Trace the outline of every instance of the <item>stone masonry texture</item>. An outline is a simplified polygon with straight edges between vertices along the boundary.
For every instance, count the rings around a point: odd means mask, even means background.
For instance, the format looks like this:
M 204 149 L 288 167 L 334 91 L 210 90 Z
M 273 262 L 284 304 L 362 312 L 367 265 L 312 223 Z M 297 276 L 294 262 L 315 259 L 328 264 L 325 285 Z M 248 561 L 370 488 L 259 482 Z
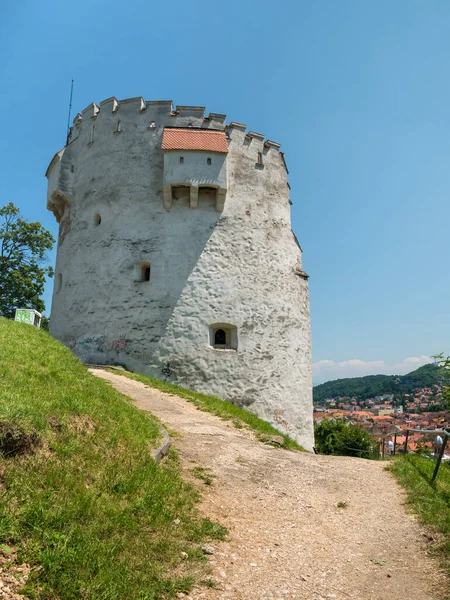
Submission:
M 213 113 L 205 117 L 202 107 L 173 107 L 170 101 L 144 102 L 140 97 L 122 101 L 111 98 L 98 105 L 92 104 L 76 117 L 66 146 L 55 155 L 47 171 L 48 183 L 47 205 L 60 224 L 50 325 L 51 334 L 66 344 L 86 363 L 118 365 L 244 406 L 311 450 L 313 445 L 310 320 L 307 276 L 301 268 L 302 252 L 291 229 L 289 191 L 286 166 L 278 145 L 236 123 L 225 125 L 225 116 Z M 164 128 L 213 128 L 227 133 L 228 153 L 188 150 L 163 151 L 161 146 Z M 238 348 L 214 347 L 212 331 L 219 325 L 234 331 Z M 140 281 L 142 265 L 150 265 L 150 281 Z

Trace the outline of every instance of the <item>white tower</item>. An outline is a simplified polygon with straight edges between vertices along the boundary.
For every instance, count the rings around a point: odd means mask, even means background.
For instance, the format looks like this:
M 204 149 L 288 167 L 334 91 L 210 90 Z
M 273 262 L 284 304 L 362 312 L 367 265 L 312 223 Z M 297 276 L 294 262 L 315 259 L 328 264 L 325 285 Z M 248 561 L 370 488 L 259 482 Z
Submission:
M 225 125 L 225 115 L 212 113 L 206 118 L 202 107 L 180 106 L 174 110 L 170 101 L 146 101 L 139 97 L 122 101 L 111 98 L 98 105 L 92 104 L 75 118 L 69 142 L 52 160 L 48 169 L 48 206 L 60 224 L 50 328 L 52 334 L 72 348 L 85 362 L 122 364 L 133 370 L 161 378 L 169 372 L 171 382 L 242 405 L 311 449 L 313 444 L 310 324 L 307 274 L 301 268 L 302 251 L 290 226 L 290 204 L 286 165 L 279 145 L 235 122 Z

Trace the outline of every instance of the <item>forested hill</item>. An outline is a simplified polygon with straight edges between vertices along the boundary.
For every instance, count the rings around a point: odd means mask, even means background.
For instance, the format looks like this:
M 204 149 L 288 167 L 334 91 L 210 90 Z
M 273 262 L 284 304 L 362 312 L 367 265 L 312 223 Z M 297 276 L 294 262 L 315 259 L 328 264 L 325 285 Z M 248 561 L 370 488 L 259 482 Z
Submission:
M 443 373 L 441 368 L 433 364 L 427 364 L 405 375 L 401 376 L 372 375 L 363 377 L 340 379 L 328 382 L 318 385 L 313 388 L 313 395 L 314 403 L 320 403 L 329 398 L 342 397 L 355 397 L 361 400 L 383 394 L 394 394 L 398 396 L 405 393 L 411 393 L 414 388 L 428 387 L 434 384 L 442 382 Z

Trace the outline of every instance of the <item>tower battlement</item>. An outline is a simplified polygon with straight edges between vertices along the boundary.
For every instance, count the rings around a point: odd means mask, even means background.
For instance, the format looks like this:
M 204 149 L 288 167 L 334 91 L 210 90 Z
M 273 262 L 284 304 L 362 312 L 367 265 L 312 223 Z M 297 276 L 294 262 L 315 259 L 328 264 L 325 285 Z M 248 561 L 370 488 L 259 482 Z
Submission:
M 122 364 L 133 370 L 158 377 L 169 372 L 172 382 L 240 404 L 311 449 L 313 441 L 308 281 L 302 267 L 302 251 L 291 229 L 289 190 L 286 165 L 279 144 L 235 121 L 227 122 L 226 114 L 209 112 L 200 106 L 173 105 L 171 100 L 149 101 L 139 97 L 122 100 L 113 97 L 90 104 L 75 116 L 67 145 L 55 154 L 47 170 L 48 185 L 47 206 L 60 224 L 50 325 L 52 334 L 72 348 L 86 362 Z
M 174 106 L 171 100 L 152 101 L 137 97 L 118 101 L 114 96 L 97 104 L 92 102 L 74 117 L 70 142 L 77 138 L 82 130 L 86 128 L 90 131 L 92 127 L 92 120 L 99 121 L 107 115 L 107 121 L 111 121 L 111 114 L 116 115 L 118 119 L 126 119 L 128 125 L 137 127 L 143 123 L 147 125 L 150 130 L 149 124 L 155 122 L 154 130 L 164 126 L 179 127 L 192 127 L 225 130 L 230 134 L 242 131 L 249 140 L 256 140 L 263 143 L 264 147 L 280 150 L 280 144 L 265 139 L 264 135 L 251 131 L 246 134 L 247 126 L 239 123 L 233 122 L 226 124 L 226 114 L 210 112 L 208 116 L 205 116 L 205 107 L 197 106 Z

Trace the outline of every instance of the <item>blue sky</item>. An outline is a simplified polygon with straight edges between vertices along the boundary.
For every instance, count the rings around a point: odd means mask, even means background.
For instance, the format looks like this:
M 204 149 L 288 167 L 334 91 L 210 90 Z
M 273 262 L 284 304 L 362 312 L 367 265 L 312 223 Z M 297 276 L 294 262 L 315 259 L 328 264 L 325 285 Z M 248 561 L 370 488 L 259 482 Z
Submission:
M 115 95 L 118 99 L 142 95 L 145 99 L 172 99 L 175 104 L 205 105 L 207 111 L 221 112 L 282 144 L 290 171 L 292 224 L 304 250 L 304 268 L 311 274 L 310 285 L 315 381 L 376 372 L 407 372 L 437 352 L 450 352 L 449 224 L 450 220 L 450 78 L 447 73 L 450 55 L 450 3 L 446 0 L 321 0 L 198 2 L 153 3 L 134 0 L 64 3 L 60 1 L 6 0 L 0 4 L 0 165 L 0 205 L 13 201 L 28 220 L 39 220 L 56 235 L 57 228 L 52 214 L 47 212 L 45 170 L 54 153 L 64 145 L 71 78 L 75 79 L 72 117 L 90 103 Z M 51 283 L 45 293 L 48 314 L 51 300 Z

